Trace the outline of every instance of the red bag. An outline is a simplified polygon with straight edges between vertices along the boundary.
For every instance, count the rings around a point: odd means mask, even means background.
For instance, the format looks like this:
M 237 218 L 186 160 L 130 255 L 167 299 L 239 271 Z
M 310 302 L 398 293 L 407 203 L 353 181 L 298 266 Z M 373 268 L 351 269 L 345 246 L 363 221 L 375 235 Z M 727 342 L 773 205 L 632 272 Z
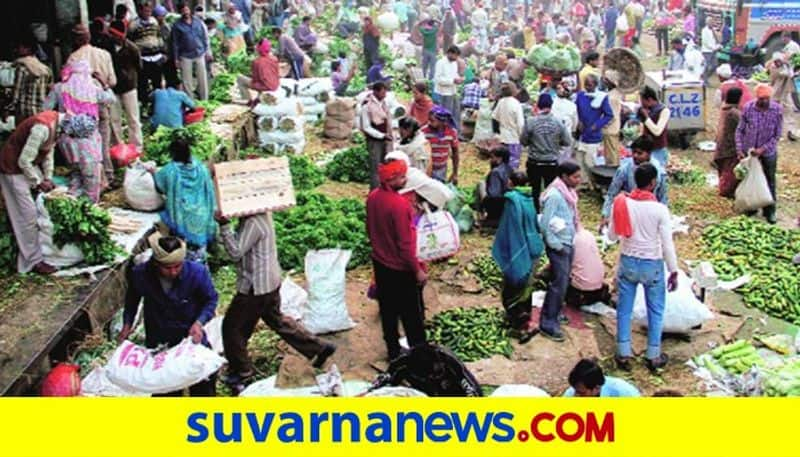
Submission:
M 41 386 L 41 395 L 51 397 L 64 397 L 77 396 L 80 394 L 81 380 L 79 374 L 79 366 L 62 362 L 57 365 L 45 376 Z
M 124 144 L 120 143 L 110 148 L 110 156 L 116 167 L 125 167 L 137 160 L 141 155 L 141 151 L 138 150 L 134 144 Z

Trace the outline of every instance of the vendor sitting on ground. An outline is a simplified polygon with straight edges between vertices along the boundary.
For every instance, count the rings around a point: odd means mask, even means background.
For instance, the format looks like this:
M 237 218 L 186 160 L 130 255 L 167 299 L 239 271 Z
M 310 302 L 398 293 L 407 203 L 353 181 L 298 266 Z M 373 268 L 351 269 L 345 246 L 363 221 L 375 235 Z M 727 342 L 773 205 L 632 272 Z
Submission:
M 314 48 L 317 42 L 317 36 L 311 29 L 311 16 L 304 16 L 301 23 L 294 32 L 294 39 L 303 51 L 309 52 Z
M 184 126 L 184 114 L 185 108 L 192 109 L 196 107 L 195 103 L 187 93 L 179 89 L 180 83 L 177 79 L 169 78 L 166 83 L 166 88 L 161 88 L 154 91 L 151 96 L 153 103 L 153 115 L 150 120 L 154 130 L 162 125 L 169 128 L 179 128 Z
M 654 193 L 658 201 L 668 207 L 668 189 L 666 173 L 660 165 L 656 161 L 651 159 L 651 152 L 653 148 L 653 142 L 649 137 L 643 136 L 633 142 L 631 146 L 632 152 L 632 156 L 622 160 L 613 177 L 602 209 L 602 223 L 601 227 L 607 225 L 611 214 L 612 205 L 615 197 L 621 192 L 629 193 L 636 189 L 634 174 L 636 167 L 644 163 L 652 163 L 658 171 L 657 183 Z
M 258 92 L 269 91 L 274 91 L 278 89 L 280 81 L 278 59 L 271 52 L 271 45 L 268 39 L 263 39 L 256 48 L 259 55 L 251 64 L 251 77 L 240 75 L 237 78 L 237 85 L 239 89 L 241 98 L 250 101 L 252 105 L 258 100 L 254 99 L 251 100 L 250 89 Z
M 340 97 L 347 96 L 349 84 L 354 76 L 356 68 L 355 66 L 350 66 L 349 71 L 345 71 L 341 61 L 337 60 L 331 62 L 331 78 L 332 86 L 336 95 Z
M 187 251 L 185 242 L 177 237 L 164 236 L 158 230 L 147 238 L 153 257 L 148 261 L 133 267 L 130 273 L 123 317 L 123 327 L 118 337 L 118 342 L 124 341 L 131 334 L 139 305 L 142 300 L 145 331 L 145 345 L 152 350 L 162 345 L 175 346 L 189 336 L 194 343 L 210 347 L 203 326 L 215 316 L 218 298 L 209 270 L 202 264 L 186 260 Z M 216 373 L 208 378 L 189 387 L 190 396 L 215 396 Z M 153 396 L 183 396 L 181 390 Z
M 165 206 L 160 215 L 161 219 L 173 235 L 179 236 L 186 241 L 189 260 L 204 261 L 207 247 L 213 240 L 217 231 L 217 225 L 214 219 L 216 204 L 214 185 L 206 165 L 191 156 L 190 142 L 183 138 L 175 138 L 170 145 L 172 161 L 156 172 L 154 177 L 156 189 L 165 196 Z
M 568 379 L 570 386 L 563 395 L 565 397 L 640 397 L 641 395 L 637 388 L 623 379 L 604 375 L 602 369 L 595 361 L 587 359 L 582 359 L 576 365 L 570 373 Z
M 570 281 L 565 300 L 567 305 L 577 308 L 599 302 L 608 304 L 610 300 L 609 286 L 604 282 L 605 269 L 594 234 L 585 229 L 581 229 L 576 234 L 573 240 L 574 253 Z
M 490 161 L 491 169 L 486 177 L 484 183 L 478 184 L 478 191 L 481 211 L 485 212 L 485 218 L 481 224 L 484 227 L 497 227 L 503 212 L 505 201 L 504 196 L 509 189 L 510 177 L 514 170 L 509 164 L 510 156 L 509 149 L 505 146 L 501 146 L 490 151 Z
M 512 334 L 521 343 L 525 343 L 538 333 L 538 327 L 531 321 L 532 307 L 531 295 L 533 291 L 534 272 L 539 259 L 544 251 L 544 245 L 537 222 L 537 214 L 530 192 L 525 192 L 519 189 L 527 184 L 527 176 L 521 172 L 513 172 L 510 179 L 511 190 L 506 193 L 504 208 L 492 249 L 492 255 L 503 273 L 502 296 L 502 304 L 506 312 L 506 318 L 512 329 Z

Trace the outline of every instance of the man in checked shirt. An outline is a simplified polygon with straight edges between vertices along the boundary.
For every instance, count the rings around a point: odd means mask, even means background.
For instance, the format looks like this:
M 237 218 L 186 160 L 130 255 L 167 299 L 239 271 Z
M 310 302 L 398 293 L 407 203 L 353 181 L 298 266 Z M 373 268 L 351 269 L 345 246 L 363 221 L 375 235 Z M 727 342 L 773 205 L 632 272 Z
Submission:
M 336 346 L 318 339 L 293 320 L 282 315 L 280 309 L 280 295 L 281 273 L 278 261 L 275 235 L 271 213 L 258 214 L 240 218 L 239 226 L 235 234 L 231 228 L 228 220 L 217 213 L 216 218 L 221 227 L 221 238 L 227 252 L 237 264 L 237 292 L 224 317 L 222 333 L 225 356 L 228 361 L 228 375 L 224 380 L 237 395 L 244 387 L 246 380 L 255 374 L 246 346 L 259 318 L 291 346 L 310 360 L 315 368 L 321 368 L 326 361 L 336 351 Z

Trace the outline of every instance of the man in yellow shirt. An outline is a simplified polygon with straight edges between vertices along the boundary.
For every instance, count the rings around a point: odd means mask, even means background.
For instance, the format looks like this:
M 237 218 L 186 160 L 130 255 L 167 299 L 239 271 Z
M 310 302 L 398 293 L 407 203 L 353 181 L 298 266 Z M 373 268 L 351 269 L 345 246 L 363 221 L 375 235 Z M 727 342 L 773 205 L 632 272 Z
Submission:
M 599 80 L 601 75 L 599 67 L 600 59 L 599 53 L 595 52 L 590 52 L 585 56 L 584 60 L 585 64 L 584 65 L 579 72 L 578 76 L 579 82 L 579 90 L 583 90 L 585 86 L 585 81 L 587 76 L 591 74 L 595 75 Z

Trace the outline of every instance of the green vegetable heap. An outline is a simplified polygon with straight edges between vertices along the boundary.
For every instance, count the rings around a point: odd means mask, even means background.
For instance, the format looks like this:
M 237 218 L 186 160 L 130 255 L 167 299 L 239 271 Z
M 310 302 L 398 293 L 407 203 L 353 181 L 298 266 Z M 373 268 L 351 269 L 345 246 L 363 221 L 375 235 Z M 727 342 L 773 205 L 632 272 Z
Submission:
M 145 142 L 145 149 L 144 160 L 150 160 L 154 161 L 161 166 L 171 161 L 170 145 L 173 139 L 177 137 L 185 137 L 191 144 L 191 153 L 197 160 L 206 161 L 212 158 L 215 154 L 220 143 L 220 139 L 211 132 L 208 121 L 203 121 L 180 128 L 173 129 L 163 126 L 159 126 L 154 133 L 149 136 Z
M 790 396 L 800 396 L 800 360 L 795 359 L 786 363 L 776 370 L 764 370 L 766 376 L 762 385 L 763 391 L 767 396 L 775 397 Z
M 368 154 L 363 136 L 358 134 L 355 139 L 355 145 L 335 155 L 331 162 L 326 166 L 326 174 L 330 179 L 341 182 L 346 182 L 370 183 L 370 166 Z
M 503 278 L 500 268 L 491 256 L 486 254 L 482 254 L 474 258 L 471 262 L 468 268 L 477 278 L 484 288 L 492 288 L 496 290 L 500 290 Z
M 580 70 L 582 63 L 578 49 L 570 45 L 566 46 L 556 41 L 552 40 L 545 44 L 540 44 L 533 47 L 528 54 L 527 59 L 534 67 L 540 71 L 544 69 L 566 73 L 573 73 Z
M 75 244 L 83 253 L 85 263 L 89 265 L 96 265 L 110 262 L 119 254 L 123 253 L 121 247 L 110 238 L 109 228 L 111 218 L 108 212 L 93 203 L 85 197 L 78 198 L 55 197 L 45 199 L 45 205 L 53 224 L 53 243 L 60 248 L 69 243 Z
M 0 271 L 5 270 L 15 270 L 18 249 L 13 231 L 5 210 L 0 213 Z
M 231 55 L 226 59 L 225 65 L 228 71 L 233 74 L 242 74 L 247 76 L 251 76 L 251 68 L 253 60 L 255 60 L 254 56 L 247 53 L 245 49 L 243 49 Z
M 703 254 L 709 258 L 720 278 L 724 280 L 730 280 L 746 274 L 751 274 L 751 281 L 738 289 L 747 305 L 760 309 L 773 316 L 784 319 L 795 324 L 800 324 L 800 268 L 792 263 L 793 256 L 800 251 L 800 232 L 780 228 L 746 217 L 742 216 L 726 220 L 705 230 L 702 236 Z
M 214 78 L 210 88 L 209 97 L 210 100 L 222 103 L 229 103 L 232 99 L 230 94 L 230 90 L 237 78 L 236 74 L 223 72 L 219 74 Z
M 763 360 L 758 354 L 755 348 L 750 342 L 743 340 L 737 340 L 736 342 L 716 348 L 710 352 L 715 361 L 729 372 L 737 374 L 741 374 L 751 369 L 754 364 L 759 366 L 763 364 Z
M 496 354 L 501 354 L 509 358 L 513 352 L 508 329 L 505 325 L 503 310 L 492 308 L 455 308 L 437 314 L 430 320 L 426 324 L 428 340 L 448 348 L 464 362 L 469 362 L 491 357 Z
M 323 171 L 312 162 L 307 156 L 301 155 L 290 155 L 289 158 L 292 181 L 295 191 L 300 191 L 313 189 L 323 183 L 325 179 Z
M 353 252 L 348 267 L 352 268 L 369 262 L 370 248 L 365 227 L 366 213 L 365 204 L 361 201 L 353 199 L 332 199 L 316 192 L 301 192 L 297 194 L 297 206 L 286 211 L 274 213 L 274 218 L 279 260 L 283 269 L 303 270 L 306 251 L 333 248 L 349 249 Z

